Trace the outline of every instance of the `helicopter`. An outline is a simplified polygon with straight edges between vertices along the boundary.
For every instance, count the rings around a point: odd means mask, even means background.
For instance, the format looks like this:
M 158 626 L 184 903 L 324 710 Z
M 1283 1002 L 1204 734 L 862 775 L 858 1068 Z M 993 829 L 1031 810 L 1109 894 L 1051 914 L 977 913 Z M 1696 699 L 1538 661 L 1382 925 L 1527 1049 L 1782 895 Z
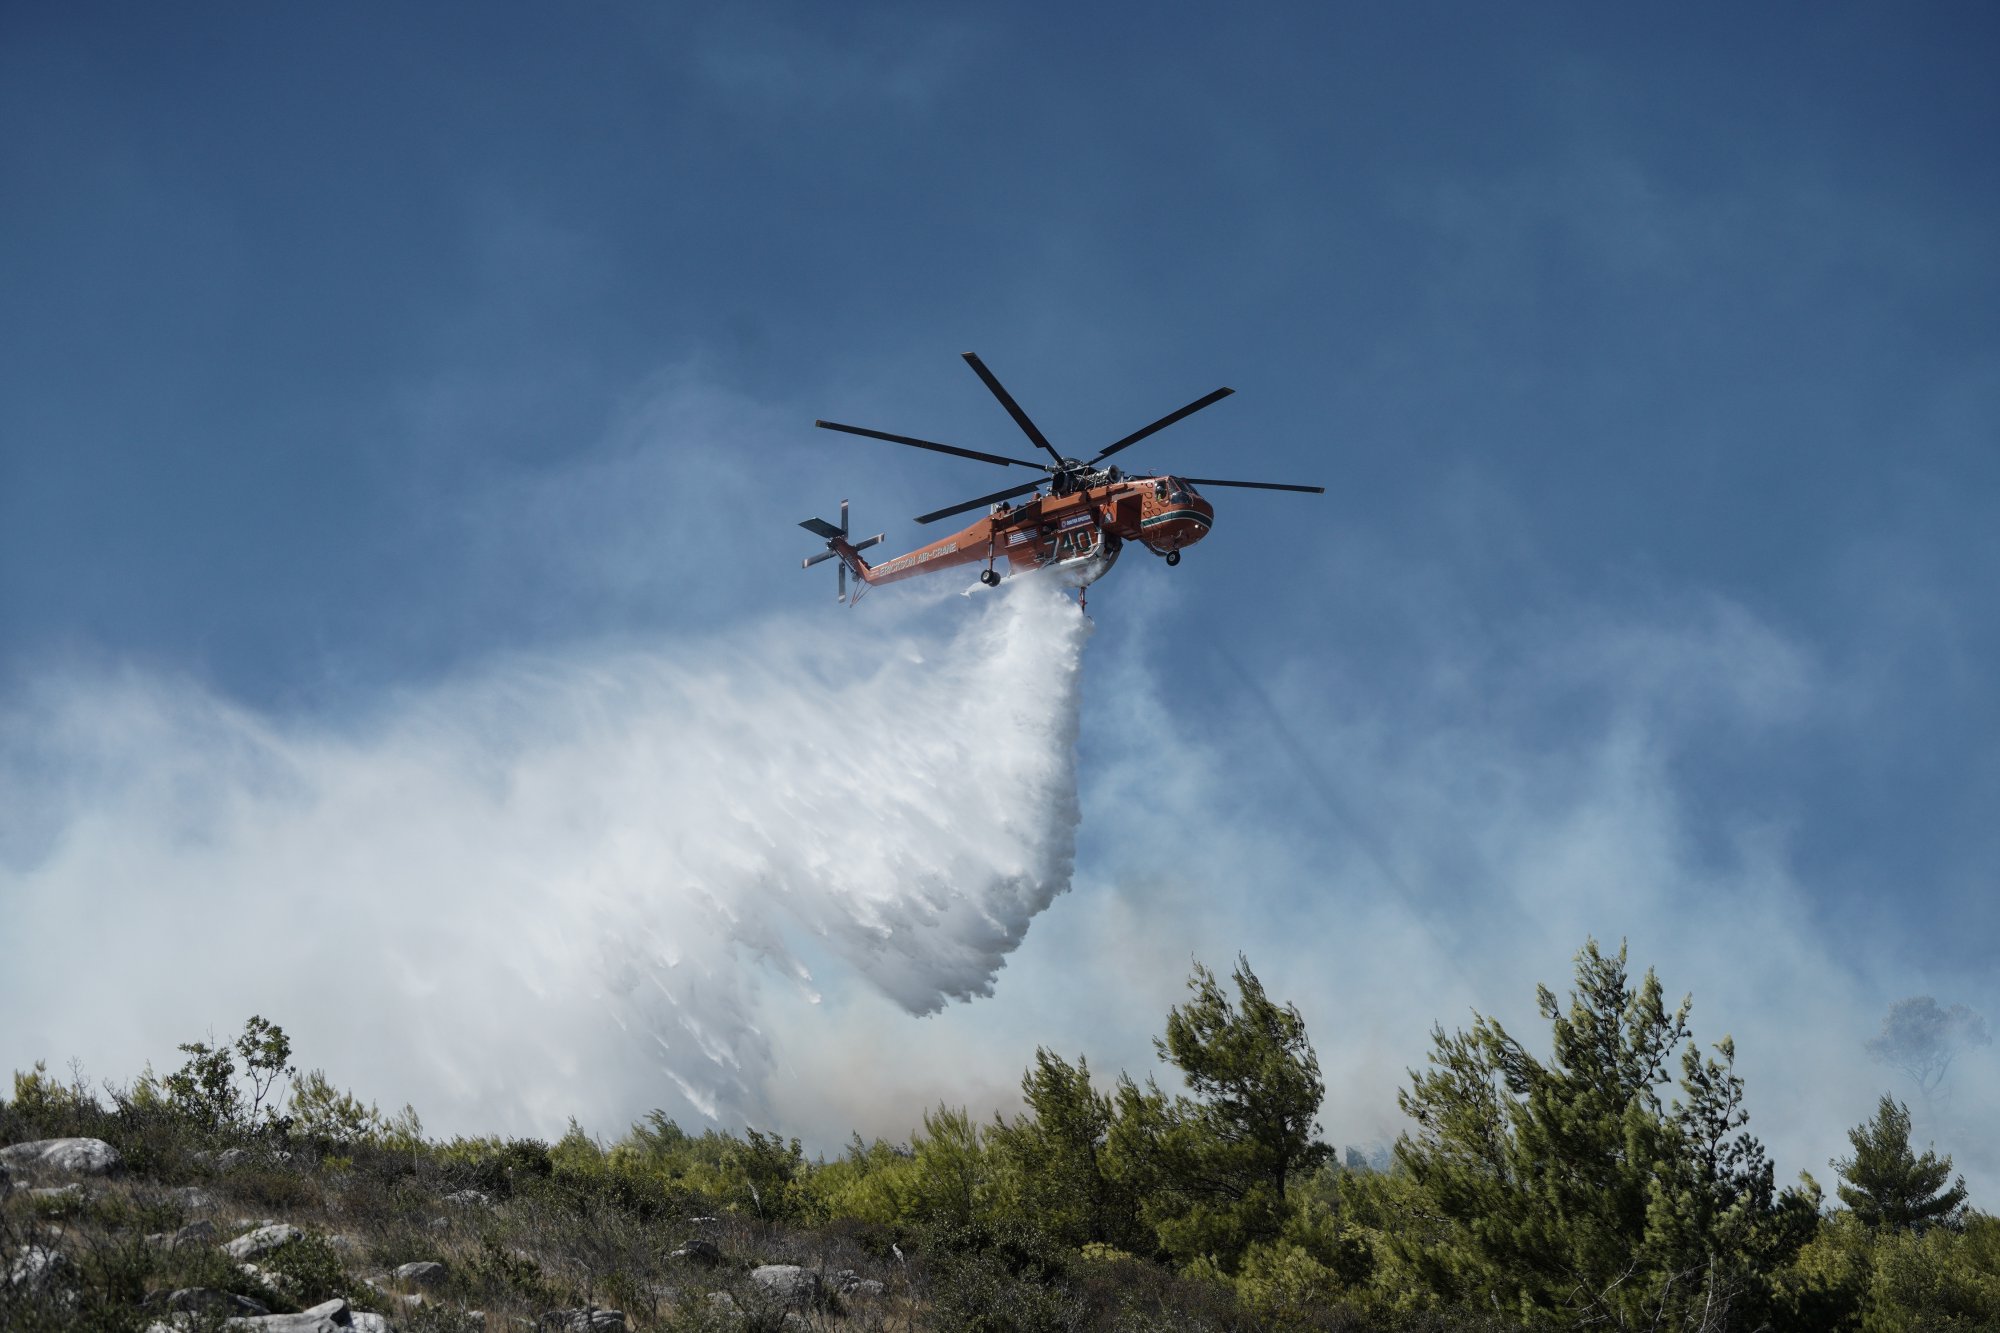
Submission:
M 839 562 L 838 599 L 851 605 L 870 587 L 981 563 L 980 582 L 991 588 L 1002 581 L 995 564 L 1004 557 L 1012 574 L 1050 567 L 1081 592 L 1110 569 L 1127 543 L 1136 543 L 1171 566 L 1179 565 L 1183 550 L 1204 538 L 1213 524 L 1214 506 L 1195 488 L 1203 486 L 1324 494 L 1325 487 L 1158 474 L 1130 475 L 1104 460 L 1234 393 L 1221 387 L 1107 446 L 1088 462 L 1059 453 L 975 353 L 965 352 L 963 358 L 1026 435 L 1052 462 L 1016 458 L 824 420 L 815 420 L 815 427 L 1004 466 L 1030 468 L 1046 475 L 1035 480 L 915 517 L 923 525 L 985 506 L 988 512 L 963 530 L 886 561 L 870 565 L 859 553 L 884 541 L 882 532 L 857 542 L 850 537 L 847 500 L 841 501 L 839 525 L 814 516 L 799 524 L 826 541 L 826 549 L 803 560 L 805 569 L 833 558 Z M 850 598 L 848 573 L 857 580 Z

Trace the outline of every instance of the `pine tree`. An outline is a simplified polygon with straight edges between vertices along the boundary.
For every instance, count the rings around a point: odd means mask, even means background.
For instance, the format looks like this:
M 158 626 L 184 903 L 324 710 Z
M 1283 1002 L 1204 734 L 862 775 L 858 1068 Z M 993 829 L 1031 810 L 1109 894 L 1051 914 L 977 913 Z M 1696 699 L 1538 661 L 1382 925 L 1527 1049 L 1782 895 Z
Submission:
M 1021 1087 L 1029 1113 L 1011 1123 L 999 1122 L 989 1130 L 988 1139 L 1006 1169 L 1011 1204 L 1040 1229 L 1073 1248 L 1094 1242 L 1120 1248 L 1151 1248 L 1138 1231 L 1136 1205 L 1127 1192 L 1105 1175 L 1103 1158 L 1113 1118 L 1112 1099 L 1094 1090 L 1087 1062 L 1081 1056 L 1075 1066 L 1044 1048 L 1036 1049 L 1036 1064 L 1025 1072 Z
M 1705 1058 L 1689 1042 L 1689 1000 L 1669 1009 L 1655 974 L 1631 984 L 1624 949 L 1608 956 L 1591 940 L 1577 956 L 1575 986 L 1565 1006 L 1546 987 L 1537 990 L 1541 1015 L 1551 1025 L 1551 1056 L 1537 1059 L 1497 1021 L 1477 1015 L 1469 1033 L 1435 1030 L 1431 1065 L 1399 1099 L 1417 1127 L 1396 1146 L 1405 1181 L 1362 1181 L 1386 1216 L 1381 1241 L 1402 1283 L 1426 1289 L 1444 1302 L 1512 1311 L 1533 1325 L 1563 1319 L 1587 1326 L 1708 1328 L 1734 1325 L 1766 1299 L 1764 1275 L 1804 1244 L 1816 1219 L 1816 1191 L 1774 1194 L 1771 1169 L 1760 1144 L 1746 1132 L 1742 1086 L 1727 1039 Z M 1676 1050 L 1681 1052 L 1678 1099 L 1666 1104 Z
M 1238 999 L 1232 1003 L 1209 969 L 1197 963 L 1188 984 L 1193 998 L 1170 1012 L 1165 1037 L 1154 1042 L 1160 1055 L 1182 1071 L 1192 1096 L 1167 1097 L 1151 1079 L 1143 1090 L 1127 1076 L 1119 1081 L 1114 1119 L 1107 1147 L 1107 1173 L 1136 1199 L 1165 1252 L 1184 1262 L 1206 1258 L 1228 1273 L 1251 1243 L 1276 1236 L 1284 1224 L 1288 1185 L 1294 1173 L 1314 1171 L 1332 1151 L 1316 1139 L 1318 1109 L 1325 1093 L 1316 1059 L 1297 1008 L 1272 1002 L 1246 960 L 1240 957 L 1233 975 Z
M 1866 1226 L 1918 1231 L 1937 1225 L 1955 1228 L 1962 1223 L 1967 1192 L 1962 1176 L 1946 1188 L 1951 1178 L 1951 1158 L 1939 1158 L 1929 1148 L 1919 1157 L 1910 1147 L 1911 1117 L 1908 1108 L 1885 1093 L 1874 1118 L 1848 1132 L 1855 1155 L 1832 1162 L 1846 1182 L 1838 1185 L 1838 1195 Z

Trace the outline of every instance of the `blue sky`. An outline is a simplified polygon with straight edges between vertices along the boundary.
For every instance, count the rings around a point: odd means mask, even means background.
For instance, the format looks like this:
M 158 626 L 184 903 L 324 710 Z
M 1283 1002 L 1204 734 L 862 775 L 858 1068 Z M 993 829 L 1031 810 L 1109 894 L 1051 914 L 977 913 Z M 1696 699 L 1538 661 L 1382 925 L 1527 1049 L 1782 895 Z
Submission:
M 1717 992 L 1718 1025 L 1856 1061 L 1820 1120 L 1799 1111 L 1788 1170 L 1873 1107 L 1860 1045 L 1892 999 L 1929 992 L 1997 1016 L 2000 556 L 2000 26 L 1983 6 L 1684 7 L 1665 19 L 1583 5 L 1160 7 L 1142 23 L 1060 7 L 780 6 L 174 9 L 79 5 L 8 13 L 0 46 L 0 627 L 8 758 L 0 854 L 19 892 L 91 804 L 92 772 L 49 721 L 48 690 L 163 680 L 282 727 L 377 735 L 407 701 L 504 658 L 743 643 L 742 632 L 852 636 L 914 616 L 945 635 L 960 605 L 835 608 L 793 521 L 852 498 L 858 524 L 914 545 L 908 516 L 1000 485 L 985 468 L 811 431 L 816 415 L 1014 453 L 1024 444 L 956 356 L 977 349 L 1056 442 L 1082 454 L 1223 383 L 1238 395 L 1134 450 L 1136 464 L 1329 486 L 1325 498 L 1223 493 L 1213 536 L 1175 571 L 1132 556 L 1098 589 L 1085 679 L 1077 890 L 976 1010 L 992 1031 L 994 1067 L 961 1071 L 1005 1089 L 1038 1039 L 1136 1062 L 1194 952 L 1218 962 L 1240 948 L 1334 1036 L 1383 1009 L 1381 1052 L 1328 1058 L 1368 1086 L 1337 1111 L 1364 1123 L 1432 1022 L 1478 1007 L 1517 1015 L 1591 930 L 1660 965 L 1669 988 Z M 1152 960 L 1129 1005 L 1093 1025 L 1045 994 L 1112 1012 L 1052 980 L 1115 955 Z M 1367 954 L 1423 959 L 1451 984 L 1362 1000 L 1338 978 Z

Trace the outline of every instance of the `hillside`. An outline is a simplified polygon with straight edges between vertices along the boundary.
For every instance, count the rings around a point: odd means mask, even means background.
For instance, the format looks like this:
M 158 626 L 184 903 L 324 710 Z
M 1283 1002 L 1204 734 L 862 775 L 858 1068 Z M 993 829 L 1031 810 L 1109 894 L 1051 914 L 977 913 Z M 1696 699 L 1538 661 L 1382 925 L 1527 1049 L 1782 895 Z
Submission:
M 1314 1119 L 1325 1089 L 1302 1020 L 1241 962 L 1226 983 L 1198 966 L 1159 1043 L 1187 1090 L 1094 1079 L 1087 1064 L 1042 1051 L 1023 1081 L 1027 1113 L 985 1125 L 945 1106 L 922 1112 L 907 1143 L 855 1141 L 842 1156 L 809 1160 L 798 1142 L 758 1131 L 689 1133 L 658 1111 L 609 1144 L 574 1126 L 558 1141 L 428 1137 L 412 1108 L 388 1118 L 296 1063 L 282 1028 L 256 1017 L 231 1044 L 187 1043 L 179 1069 L 98 1090 L 36 1070 L 16 1073 L 0 1129 L 0 1325 L 8 1329 L 519 1329 L 1412 1330 L 1585 1328 L 1959 1330 L 2000 1328 L 2000 1220 L 1971 1211 L 1947 1159 L 1911 1149 L 1909 1115 L 1889 1096 L 1853 1134 L 1834 1206 L 1810 1177 L 1783 1189 L 1754 1137 L 1728 1041 L 1704 1052 L 1657 982 L 1588 944 L 1566 1005 L 1544 992 L 1550 1055 L 1540 1057 L 1490 1019 L 1444 1033 L 1401 1099 L 1413 1125 L 1385 1172 L 1336 1162 Z

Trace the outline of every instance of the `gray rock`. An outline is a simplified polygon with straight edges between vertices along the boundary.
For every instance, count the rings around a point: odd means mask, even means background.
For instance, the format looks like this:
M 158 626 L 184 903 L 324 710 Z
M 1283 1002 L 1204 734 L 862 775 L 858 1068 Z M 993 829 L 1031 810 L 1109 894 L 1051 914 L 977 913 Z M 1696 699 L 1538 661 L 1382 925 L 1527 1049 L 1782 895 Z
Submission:
M 225 1327 L 233 1329 L 256 1330 L 260 1333 L 350 1333 L 356 1326 L 353 1313 L 345 1299 L 334 1299 L 300 1313 L 231 1318 L 225 1321 Z
M 817 1299 L 822 1288 L 818 1272 L 790 1264 L 760 1265 L 751 1271 L 750 1278 L 762 1294 L 795 1306 L 805 1306 Z
M 75 1205 L 87 1202 L 93 1197 L 90 1191 L 82 1184 L 75 1182 L 59 1186 L 32 1188 L 25 1192 L 29 1198 L 58 1204 Z
M 350 1313 L 350 1327 L 358 1333 L 394 1333 L 394 1328 L 386 1316 L 379 1313 L 355 1311 Z
M 64 1254 L 48 1246 L 30 1244 L 17 1255 L 7 1270 L 5 1286 L 12 1289 L 41 1290 L 53 1285 L 73 1269 L 74 1265 Z
M 214 1198 L 209 1192 L 198 1187 L 189 1186 L 176 1188 L 172 1192 L 172 1197 L 176 1204 L 185 1212 L 206 1211 L 214 1206 Z
M 711 1307 L 721 1311 L 736 1311 L 737 1304 L 733 1296 L 729 1292 L 719 1291 L 710 1294 L 708 1300 Z
M 234 1169 L 248 1160 L 251 1154 L 247 1149 L 238 1147 L 224 1150 L 215 1156 L 213 1164 L 218 1171 L 226 1172 Z
M 213 1222 L 207 1219 L 198 1219 L 180 1228 L 172 1235 L 170 1243 L 174 1245 L 212 1243 L 216 1235 L 216 1228 Z
M 464 1189 L 445 1196 L 444 1202 L 462 1206 L 491 1206 L 491 1198 L 484 1193 L 475 1189 Z
M 669 1254 L 670 1258 L 693 1262 L 712 1267 L 719 1265 L 722 1261 L 722 1254 L 718 1244 L 704 1238 L 696 1237 L 689 1240 L 682 1246 Z
M 240 1316 L 261 1316 L 270 1314 L 268 1307 L 251 1298 L 212 1288 L 175 1289 L 166 1299 L 167 1308 L 175 1311 L 200 1314 L 220 1314 Z
M 887 1287 L 880 1281 L 862 1277 L 852 1269 L 842 1269 L 833 1274 L 829 1283 L 839 1294 L 866 1298 L 879 1298 L 885 1294 Z
M 599 1330 L 622 1330 L 626 1328 L 625 1315 L 619 1311 L 592 1308 L 551 1311 L 542 1316 L 541 1327 L 551 1330 L 562 1330 L 566 1333 L 595 1333 Z
M 442 1284 L 448 1274 L 445 1265 L 434 1261 L 419 1261 L 404 1264 L 394 1270 L 394 1278 L 400 1282 L 420 1287 L 431 1288 Z
M 97 1138 L 60 1138 L 15 1144 L 0 1150 L 0 1161 L 11 1167 L 32 1171 L 37 1169 L 76 1175 L 108 1175 L 123 1167 L 122 1157 L 111 1145 Z
M 304 1234 L 300 1228 L 284 1223 L 267 1223 L 223 1245 L 224 1252 L 240 1262 L 259 1258 L 292 1241 L 300 1239 Z
M 250 1279 L 274 1290 L 284 1290 L 288 1284 L 280 1274 L 251 1262 L 244 1262 L 236 1265 L 239 1272 Z

